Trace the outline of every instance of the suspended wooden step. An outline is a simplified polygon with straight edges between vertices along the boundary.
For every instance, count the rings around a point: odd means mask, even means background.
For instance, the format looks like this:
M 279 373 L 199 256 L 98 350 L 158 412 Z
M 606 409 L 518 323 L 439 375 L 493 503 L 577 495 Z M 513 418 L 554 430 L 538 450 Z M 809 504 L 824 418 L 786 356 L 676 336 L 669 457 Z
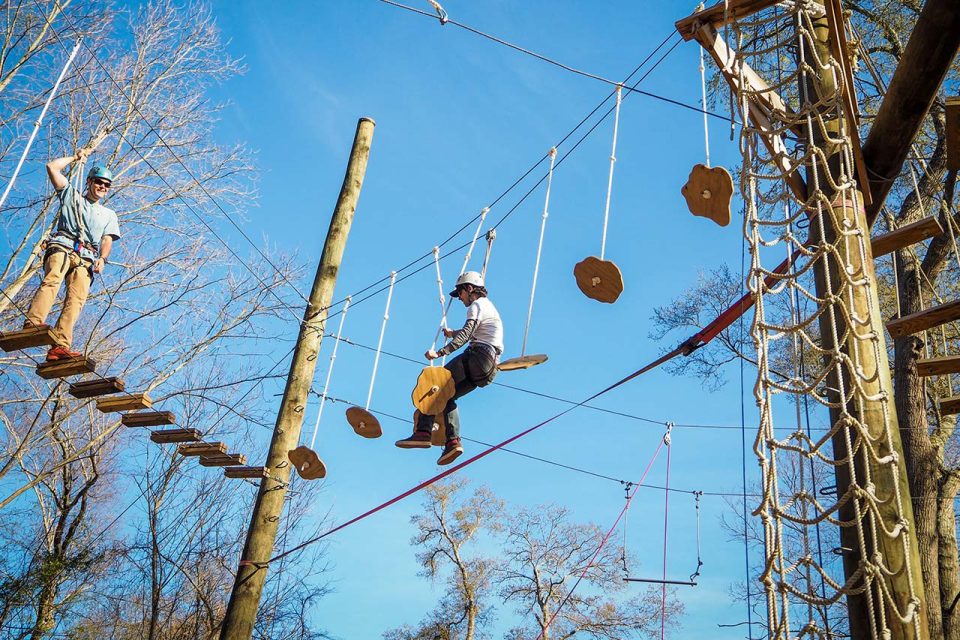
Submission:
M 219 454 L 226 454 L 227 450 L 226 444 L 222 442 L 199 442 L 195 443 L 189 443 L 178 446 L 177 452 L 182 455 L 187 456 L 215 456 Z
M 36 371 L 37 375 L 44 379 L 52 379 L 61 378 L 95 372 L 96 366 L 96 362 L 89 358 L 82 356 L 74 358 L 42 363 L 37 366 Z
M 943 375 L 955 373 L 960 373 L 960 356 L 946 356 L 936 358 L 926 359 L 922 359 L 917 362 L 917 374 L 920 376 L 930 376 Z
M 930 308 L 899 318 L 889 321 L 886 325 L 887 329 L 891 336 L 895 338 L 917 333 L 955 320 L 960 319 L 960 301 L 955 301 Z
M 511 371 L 531 368 L 532 367 L 546 362 L 549 357 L 545 354 L 532 354 L 511 358 L 500 362 L 497 367 L 499 371 Z
M 623 291 L 624 286 L 621 272 L 615 263 L 592 256 L 589 256 L 574 266 L 574 273 L 576 282 L 581 291 L 588 297 L 609 304 L 615 302 Z
M 447 403 L 455 395 L 455 384 L 449 370 L 440 366 L 430 366 L 423 369 L 411 394 L 411 398 L 415 407 L 427 415 L 441 414 Z
M 104 413 L 108 413 L 124 411 L 130 411 L 142 409 L 148 409 L 152 407 L 152 401 L 146 393 L 124 393 L 126 394 L 99 399 L 97 402 L 97 409 Z M 158 423 L 161 424 L 170 424 L 168 423 Z
M 150 440 L 155 443 L 160 444 L 199 442 L 201 439 L 201 432 L 197 429 L 188 428 L 186 429 L 173 429 L 153 431 L 150 436 Z
M 871 243 L 874 259 L 897 250 L 920 242 L 939 235 L 943 233 L 943 229 L 938 219 L 932 216 L 916 222 L 899 228 L 895 230 L 871 239 Z
M 316 452 L 305 446 L 299 446 L 292 450 L 288 451 L 288 458 L 299 475 L 306 480 L 320 479 L 325 477 L 327 471 L 325 465 Z
M 721 227 L 726 226 L 730 223 L 731 215 L 730 205 L 734 188 L 731 176 L 727 170 L 721 167 L 710 168 L 702 164 L 696 164 L 692 170 L 686 184 L 680 189 L 689 209 L 693 215 L 710 219 Z
M 210 467 L 243 466 L 246 464 L 246 455 L 233 453 L 231 454 L 224 454 L 209 456 L 200 456 L 199 463 L 203 466 Z
M 124 391 L 125 383 L 121 380 L 115 377 L 107 377 L 109 378 L 89 380 L 73 383 L 69 386 L 69 393 L 75 397 L 80 399 L 112 394 Z
M 176 418 L 174 413 L 167 411 L 157 411 L 153 412 L 149 412 L 127 413 L 122 416 L 121 421 L 125 426 L 132 427 L 147 427 L 154 426 L 171 425 L 176 423 Z
M 946 398 L 940 399 L 939 406 L 941 415 L 952 415 L 960 413 L 960 396 L 952 396 Z
M 0 333 L 0 348 L 7 352 L 15 351 L 38 346 L 49 346 L 55 344 L 50 326 L 45 324 L 16 331 Z
M 232 478 L 236 479 L 243 478 L 256 479 L 269 478 L 269 471 L 267 467 L 235 466 L 224 468 L 224 475 L 228 478 Z

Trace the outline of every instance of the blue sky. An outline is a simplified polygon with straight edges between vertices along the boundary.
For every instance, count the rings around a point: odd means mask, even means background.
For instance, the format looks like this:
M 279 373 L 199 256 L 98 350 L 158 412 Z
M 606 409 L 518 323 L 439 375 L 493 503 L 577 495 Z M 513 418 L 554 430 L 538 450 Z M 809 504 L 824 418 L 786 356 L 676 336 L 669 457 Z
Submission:
M 260 202 L 246 211 L 249 233 L 286 252 L 298 252 L 310 268 L 299 288 L 306 292 L 340 186 L 357 118 L 369 115 L 377 124 L 368 171 L 335 295 L 342 298 L 423 254 L 489 204 L 608 94 L 611 88 L 478 37 L 373 0 L 345 2 L 213 2 L 214 12 L 233 55 L 243 59 L 247 72 L 216 89 L 215 97 L 229 102 L 216 134 L 224 142 L 244 142 L 257 152 Z M 613 119 L 602 124 L 556 172 L 528 351 L 548 353 L 550 362 L 525 372 L 502 373 L 497 381 L 579 401 L 645 364 L 687 336 L 678 334 L 660 345 L 649 340 L 652 312 L 695 283 L 699 272 L 726 263 L 739 270 L 741 246 L 740 215 L 725 229 L 689 213 L 679 192 L 694 164 L 705 160 L 701 114 L 638 94 L 623 102 L 606 257 L 619 264 L 626 290 L 616 305 L 603 305 L 583 297 L 574 283 L 573 264 L 599 251 Z M 583 70 L 612 79 L 624 78 L 695 6 L 681 3 L 444 1 L 450 17 Z M 341 638 L 373 638 L 402 623 L 416 623 L 438 596 L 416 572 L 409 519 L 421 506 L 416 495 L 328 539 L 336 590 L 311 612 L 320 626 Z M 330 472 L 312 515 L 341 523 L 434 475 L 437 452 L 400 451 L 393 444 L 410 426 L 385 418 L 381 440 L 356 438 L 337 403 L 326 407 L 317 447 Z M 617 478 L 637 480 L 663 433 L 663 426 L 580 409 L 513 444 L 516 450 Z M 624 503 L 620 484 L 498 452 L 460 472 L 514 504 L 556 503 L 570 508 L 574 518 L 608 528 Z M 722 498 L 706 496 L 702 508 L 703 573 L 698 587 L 677 592 L 688 608 L 680 637 L 742 638 L 746 627 L 717 628 L 746 619 L 744 607 L 729 600 L 728 587 L 743 578 L 743 548 L 719 528 L 719 516 L 729 509 Z M 597 406 L 684 425 L 740 425 L 741 399 L 736 367 L 722 391 L 710 394 L 698 380 L 654 371 L 596 401 Z M 542 186 L 499 228 L 488 275 L 488 289 L 504 320 L 508 357 L 520 351 L 543 203 Z M 671 486 L 717 492 L 741 490 L 741 432 L 737 429 L 675 428 Z M 463 436 L 496 443 L 566 408 L 563 404 L 494 385 L 461 401 Z M 433 267 L 397 286 L 383 349 L 415 358 L 430 346 L 440 315 Z M 642 575 L 658 575 L 662 561 L 663 491 L 641 489 L 630 511 L 627 543 Z M 681 43 L 641 86 L 647 91 L 695 106 L 701 97 L 697 44 Z M 412 414 L 409 396 L 419 370 L 411 363 L 384 357 L 380 365 L 371 407 L 396 415 Z M 671 495 L 669 574 L 684 579 L 696 566 L 693 497 Z M 367 396 L 373 353 L 342 345 L 329 393 L 362 404 Z M 382 294 L 350 310 L 344 335 L 375 346 L 386 299 Z M 736 167 L 738 155 L 725 122 L 710 120 L 713 164 Z M 534 182 L 528 181 L 492 209 L 489 219 L 498 220 Z M 462 263 L 462 253 L 443 262 L 443 277 L 448 287 Z M 322 386 L 332 342 L 327 340 L 319 362 L 316 385 Z M 666 457 L 660 457 L 647 482 L 663 484 Z M 306 409 L 305 438 L 309 439 L 317 404 Z M 454 326 L 464 319 L 459 305 L 450 314 Z M 757 467 L 748 450 L 747 470 L 753 480 Z M 753 422 L 752 402 L 746 398 L 747 422 Z M 472 227 L 451 245 L 468 241 Z M 467 443 L 467 456 L 482 450 Z M 748 395 L 754 372 L 746 371 Z

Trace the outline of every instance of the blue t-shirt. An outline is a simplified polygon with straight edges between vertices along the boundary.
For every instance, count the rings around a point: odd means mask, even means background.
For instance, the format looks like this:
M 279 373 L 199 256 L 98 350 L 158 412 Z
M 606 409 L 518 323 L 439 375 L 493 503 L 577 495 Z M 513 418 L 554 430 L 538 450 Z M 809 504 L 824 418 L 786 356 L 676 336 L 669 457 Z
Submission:
M 51 243 L 73 249 L 75 239 L 79 238 L 85 245 L 89 245 L 99 251 L 100 240 L 105 236 L 111 236 L 115 241 L 121 237 L 116 212 L 98 203 L 91 203 L 76 190 L 74 186 L 69 184 L 57 193 L 60 203 L 56 230 L 50 240 Z M 85 247 L 80 250 L 81 257 L 93 260 L 98 256 L 95 252 Z M 78 222 L 78 207 L 83 223 L 82 231 Z

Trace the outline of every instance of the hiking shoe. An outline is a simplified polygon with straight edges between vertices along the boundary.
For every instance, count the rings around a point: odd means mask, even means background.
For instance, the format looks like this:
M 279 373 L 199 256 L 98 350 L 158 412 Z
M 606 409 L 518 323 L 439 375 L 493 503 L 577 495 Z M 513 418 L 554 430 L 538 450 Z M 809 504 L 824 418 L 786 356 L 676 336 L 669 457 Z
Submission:
M 34 323 L 30 320 L 26 320 L 23 324 L 22 328 L 25 330 L 28 329 L 41 328 L 48 329 L 51 327 L 45 323 Z
M 448 465 L 463 453 L 463 448 L 459 439 L 454 439 L 448 442 L 447 442 L 443 452 L 436 463 L 439 465 Z
M 58 361 L 81 357 L 83 354 L 79 352 L 75 352 L 61 346 L 53 346 L 48 352 L 46 358 L 47 361 Z
M 431 436 L 430 432 L 420 431 L 414 431 L 413 434 L 408 437 L 395 442 L 395 446 L 406 449 L 421 448 L 431 448 Z

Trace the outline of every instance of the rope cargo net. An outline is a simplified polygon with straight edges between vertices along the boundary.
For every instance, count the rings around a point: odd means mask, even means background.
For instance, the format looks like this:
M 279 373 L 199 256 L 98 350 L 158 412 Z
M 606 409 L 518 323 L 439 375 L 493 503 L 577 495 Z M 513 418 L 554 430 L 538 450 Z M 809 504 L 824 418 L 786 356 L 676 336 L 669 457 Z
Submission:
M 739 53 L 726 70 L 740 81 L 733 101 L 744 124 L 739 142 L 743 157 L 739 183 L 745 207 L 744 233 L 749 252 L 747 285 L 757 304 L 750 332 L 757 356 L 758 374 L 753 394 L 759 410 L 759 429 L 753 446 L 761 471 L 761 499 L 754 512 L 766 554 L 757 575 L 763 589 L 769 639 L 834 638 L 846 634 L 848 598 L 855 597 L 866 606 L 869 636 L 878 640 L 920 633 L 920 584 L 915 584 L 916 557 L 911 555 L 910 496 L 901 494 L 902 464 L 891 445 L 899 436 L 889 382 L 889 371 L 868 234 L 864 233 L 862 201 L 856 189 L 852 130 L 844 115 L 844 75 L 841 65 L 816 38 L 825 26 L 824 5 L 802 2 L 786 3 L 728 24 L 721 33 Z M 821 524 L 841 527 L 840 544 L 826 553 L 819 544 Z M 804 406 L 827 426 L 814 435 L 801 425 Z M 762 71 L 770 86 L 750 82 L 747 66 Z M 795 257 L 783 274 L 768 267 L 783 260 L 784 254 Z M 757 104 L 766 104 L 767 123 L 750 117 Z M 829 491 L 837 476 L 849 478 L 848 486 Z M 891 588 L 894 575 L 905 576 L 904 589 Z M 769 144 L 775 137 L 804 143 Z M 884 475 L 882 486 L 893 488 L 883 496 L 876 483 Z M 855 566 L 845 578 L 844 557 Z M 889 561 L 891 548 L 904 560 Z M 806 180 L 805 191 L 795 187 Z

